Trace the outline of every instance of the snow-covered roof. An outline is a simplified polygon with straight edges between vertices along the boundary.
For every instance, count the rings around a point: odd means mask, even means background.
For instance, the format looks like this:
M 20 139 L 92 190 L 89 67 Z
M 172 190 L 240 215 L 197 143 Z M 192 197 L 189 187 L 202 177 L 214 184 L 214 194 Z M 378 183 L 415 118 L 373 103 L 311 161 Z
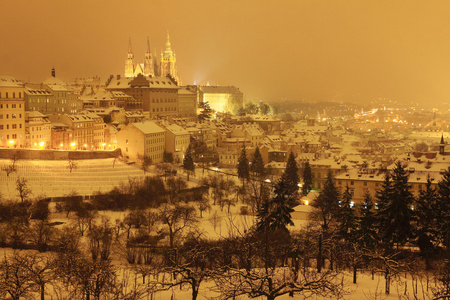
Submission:
M 175 135 L 189 135 L 189 132 L 181 127 L 181 126 L 175 124 L 171 124 L 169 125 L 165 125 L 166 130 L 169 131 Z
M 151 121 L 144 121 L 146 122 L 138 123 L 132 123 L 132 125 L 145 134 L 161 133 L 165 132 L 165 130 L 157 125 L 155 122 Z
M 22 81 L 16 79 L 14 76 L 8 75 L 0 75 L 0 86 L 3 87 L 23 87 L 23 82 L 20 82 Z

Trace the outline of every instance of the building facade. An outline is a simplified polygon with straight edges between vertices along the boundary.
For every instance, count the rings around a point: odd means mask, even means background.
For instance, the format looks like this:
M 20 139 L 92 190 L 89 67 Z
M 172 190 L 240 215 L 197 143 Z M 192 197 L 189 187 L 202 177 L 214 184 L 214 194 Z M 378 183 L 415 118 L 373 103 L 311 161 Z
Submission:
M 25 147 L 26 142 L 25 135 L 25 112 L 24 89 L 24 84 L 13 76 L 5 75 L 0 75 L 0 147 L 8 147 L 12 148 L 21 147 Z

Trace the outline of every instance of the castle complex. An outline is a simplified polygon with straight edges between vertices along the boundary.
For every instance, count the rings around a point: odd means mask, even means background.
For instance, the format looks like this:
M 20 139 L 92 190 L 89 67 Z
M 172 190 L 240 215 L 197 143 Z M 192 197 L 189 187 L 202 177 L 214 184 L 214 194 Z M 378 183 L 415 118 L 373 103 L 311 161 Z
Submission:
M 129 78 L 136 77 L 139 73 L 147 77 L 166 77 L 168 76 L 172 78 L 177 82 L 180 87 L 181 81 L 178 75 L 176 65 L 176 55 L 171 48 L 169 33 L 167 31 L 167 38 L 164 51 L 161 52 L 159 65 L 156 56 L 156 50 L 152 55 L 150 48 L 150 43 L 148 38 L 147 43 L 147 49 L 145 54 L 143 63 L 135 63 L 133 49 L 132 51 L 131 38 L 129 44 L 127 58 L 125 62 L 125 77 Z

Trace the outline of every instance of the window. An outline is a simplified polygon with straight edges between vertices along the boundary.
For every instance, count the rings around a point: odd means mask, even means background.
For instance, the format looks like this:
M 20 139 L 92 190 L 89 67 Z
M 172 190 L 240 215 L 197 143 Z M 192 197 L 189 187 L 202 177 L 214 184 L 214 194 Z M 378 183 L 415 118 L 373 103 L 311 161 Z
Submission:
M 0 130 L 3 130 L 3 125 L 0 125 Z
M 16 114 L 12 114 L 12 118 L 16 118 L 18 116 Z
M 352 181 L 351 180 L 350 185 L 354 185 L 354 181 Z
M 12 129 L 17 129 L 17 124 L 12 124 Z
M 367 186 L 367 181 L 364 181 L 364 186 Z

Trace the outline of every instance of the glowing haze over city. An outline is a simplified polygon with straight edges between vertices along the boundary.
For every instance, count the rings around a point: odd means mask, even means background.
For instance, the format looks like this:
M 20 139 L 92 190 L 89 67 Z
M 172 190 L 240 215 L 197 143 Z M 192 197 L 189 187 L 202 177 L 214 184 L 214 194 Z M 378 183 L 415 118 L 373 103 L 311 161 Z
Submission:
M 373 99 L 385 98 L 422 103 L 440 103 L 450 98 L 448 83 L 450 79 L 450 1 L 256 1 L 206 1 L 67 1 L 45 0 L 41 1 L 3 0 L 0 31 L 3 42 L 0 51 L 0 71 L 28 82 L 41 82 L 49 76 L 49 71 L 54 65 L 60 78 L 71 80 L 76 77 L 100 76 L 104 80 L 111 74 L 122 74 L 129 38 L 131 38 L 135 55 L 138 59 L 144 56 L 148 36 L 151 48 L 159 54 L 164 48 L 166 30 L 170 31 L 172 46 L 178 57 L 178 70 L 184 84 L 238 85 L 248 100 L 274 101 L 279 99 L 317 101 L 347 101 L 364 103 Z

